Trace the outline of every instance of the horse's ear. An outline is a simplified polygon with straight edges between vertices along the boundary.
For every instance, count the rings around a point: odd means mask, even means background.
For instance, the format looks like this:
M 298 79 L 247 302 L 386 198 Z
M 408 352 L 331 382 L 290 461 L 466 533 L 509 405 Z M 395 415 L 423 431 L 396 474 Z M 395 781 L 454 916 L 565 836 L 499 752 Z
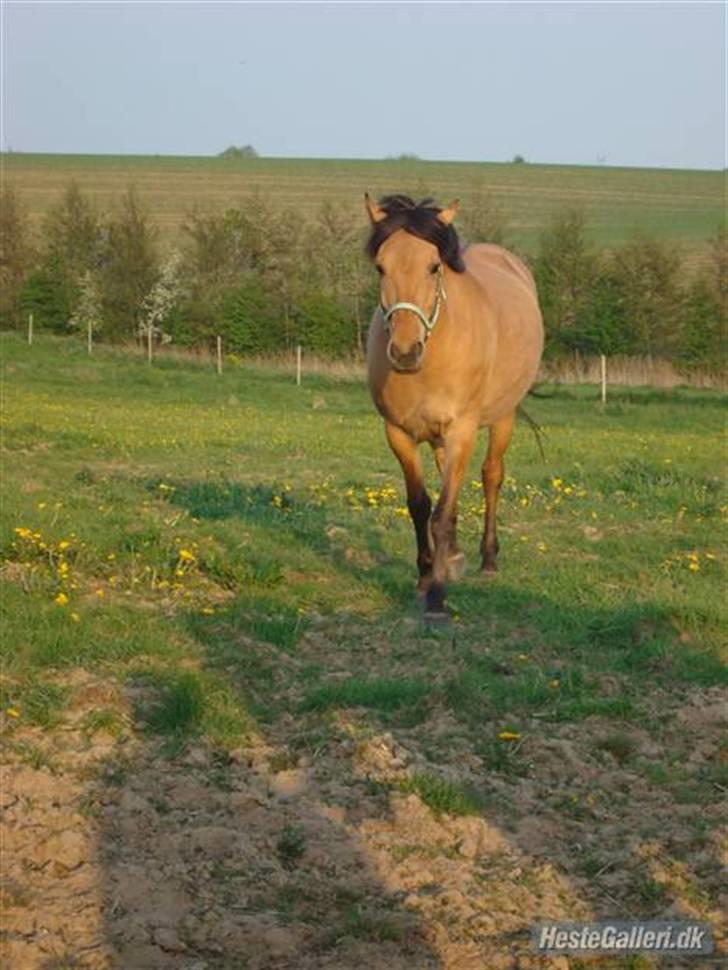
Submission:
M 365 204 L 371 223 L 375 224 L 386 218 L 386 214 L 371 198 L 367 192 L 365 192 Z
M 447 205 L 444 209 L 439 212 L 438 217 L 439 220 L 447 225 L 451 224 L 459 208 L 459 199 L 455 199 Z

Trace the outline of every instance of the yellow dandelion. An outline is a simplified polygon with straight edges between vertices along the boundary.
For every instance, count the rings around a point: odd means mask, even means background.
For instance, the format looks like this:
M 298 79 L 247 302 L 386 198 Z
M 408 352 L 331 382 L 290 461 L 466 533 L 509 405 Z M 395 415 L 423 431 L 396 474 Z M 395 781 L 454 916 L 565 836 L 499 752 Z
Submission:
M 551 481 L 552 487 L 557 490 L 559 490 L 563 483 L 561 479 L 557 477 L 553 477 Z
M 7 715 L 13 718 L 20 718 L 20 711 L 14 707 L 10 707 L 5 710 Z
M 212 607 L 204 607 L 201 609 L 201 613 L 205 615 L 212 615 L 216 612 L 215 611 Z
M 105 593 L 104 589 L 98 588 L 94 591 L 95 595 L 99 598 L 104 598 L 105 594 Z
M 73 622 L 79 623 L 81 619 L 80 615 L 76 612 L 71 612 L 70 616 Z
M 548 547 L 547 547 L 546 543 L 542 542 L 537 543 L 537 548 L 539 552 L 544 553 L 546 552 Z
M 68 604 L 69 600 L 68 596 L 63 592 L 59 592 L 54 599 L 54 604 L 61 606 L 65 606 Z
M 505 742 L 511 742 L 515 741 L 520 740 L 521 736 L 520 733 L 506 730 L 501 732 L 497 735 L 498 739 Z
M 71 543 L 67 540 L 61 540 L 58 545 L 59 552 L 60 551 L 64 551 L 70 547 Z
M 698 562 L 696 561 L 691 561 L 688 566 L 689 570 L 695 572 L 695 571 L 699 571 L 700 567 Z
M 183 562 L 191 562 L 195 561 L 195 557 L 193 553 L 185 548 L 179 550 L 179 559 Z

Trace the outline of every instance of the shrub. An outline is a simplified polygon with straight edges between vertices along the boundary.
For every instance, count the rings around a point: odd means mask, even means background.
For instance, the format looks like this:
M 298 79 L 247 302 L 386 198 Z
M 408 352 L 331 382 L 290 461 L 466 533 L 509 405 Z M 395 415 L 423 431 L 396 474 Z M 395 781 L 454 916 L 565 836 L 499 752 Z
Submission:
M 244 354 L 258 354 L 279 351 L 284 345 L 284 337 L 278 305 L 273 296 L 258 277 L 251 274 L 237 287 L 226 294 L 222 302 L 220 326 L 226 349 Z

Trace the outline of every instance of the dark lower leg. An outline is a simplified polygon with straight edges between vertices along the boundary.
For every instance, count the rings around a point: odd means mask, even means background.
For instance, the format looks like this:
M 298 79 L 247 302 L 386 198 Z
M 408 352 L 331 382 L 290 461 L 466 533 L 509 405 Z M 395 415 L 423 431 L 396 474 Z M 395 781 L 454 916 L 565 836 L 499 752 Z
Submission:
M 431 547 L 429 523 L 431 510 L 431 502 L 425 488 L 420 455 L 415 441 L 401 429 L 393 425 L 386 424 L 385 429 L 389 445 L 400 463 L 405 479 L 408 509 L 414 526 L 417 548 L 418 588 L 423 589 L 429 581 L 433 565 L 433 556 Z
M 431 501 L 426 491 L 423 489 L 416 494 L 408 498 L 408 507 L 414 527 L 417 547 L 417 565 L 419 577 L 418 588 L 423 589 L 432 573 L 433 557 L 430 542 L 429 527 L 431 508 Z

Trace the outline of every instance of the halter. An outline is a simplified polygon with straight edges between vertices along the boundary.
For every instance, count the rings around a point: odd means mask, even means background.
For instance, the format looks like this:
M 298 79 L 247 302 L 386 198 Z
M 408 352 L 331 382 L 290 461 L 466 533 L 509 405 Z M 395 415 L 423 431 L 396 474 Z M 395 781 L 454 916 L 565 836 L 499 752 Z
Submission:
M 448 300 L 444 287 L 442 268 L 440 267 L 437 272 L 437 280 L 435 300 L 431 315 L 427 316 L 422 308 L 415 304 L 408 302 L 398 302 L 387 309 L 380 301 L 380 309 L 383 315 L 384 326 L 391 335 L 393 328 L 391 321 L 394 314 L 400 310 L 407 310 L 415 313 L 422 323 L 425 330 L 425 343 L 430 336 L 438 320 L 442 304 Z

